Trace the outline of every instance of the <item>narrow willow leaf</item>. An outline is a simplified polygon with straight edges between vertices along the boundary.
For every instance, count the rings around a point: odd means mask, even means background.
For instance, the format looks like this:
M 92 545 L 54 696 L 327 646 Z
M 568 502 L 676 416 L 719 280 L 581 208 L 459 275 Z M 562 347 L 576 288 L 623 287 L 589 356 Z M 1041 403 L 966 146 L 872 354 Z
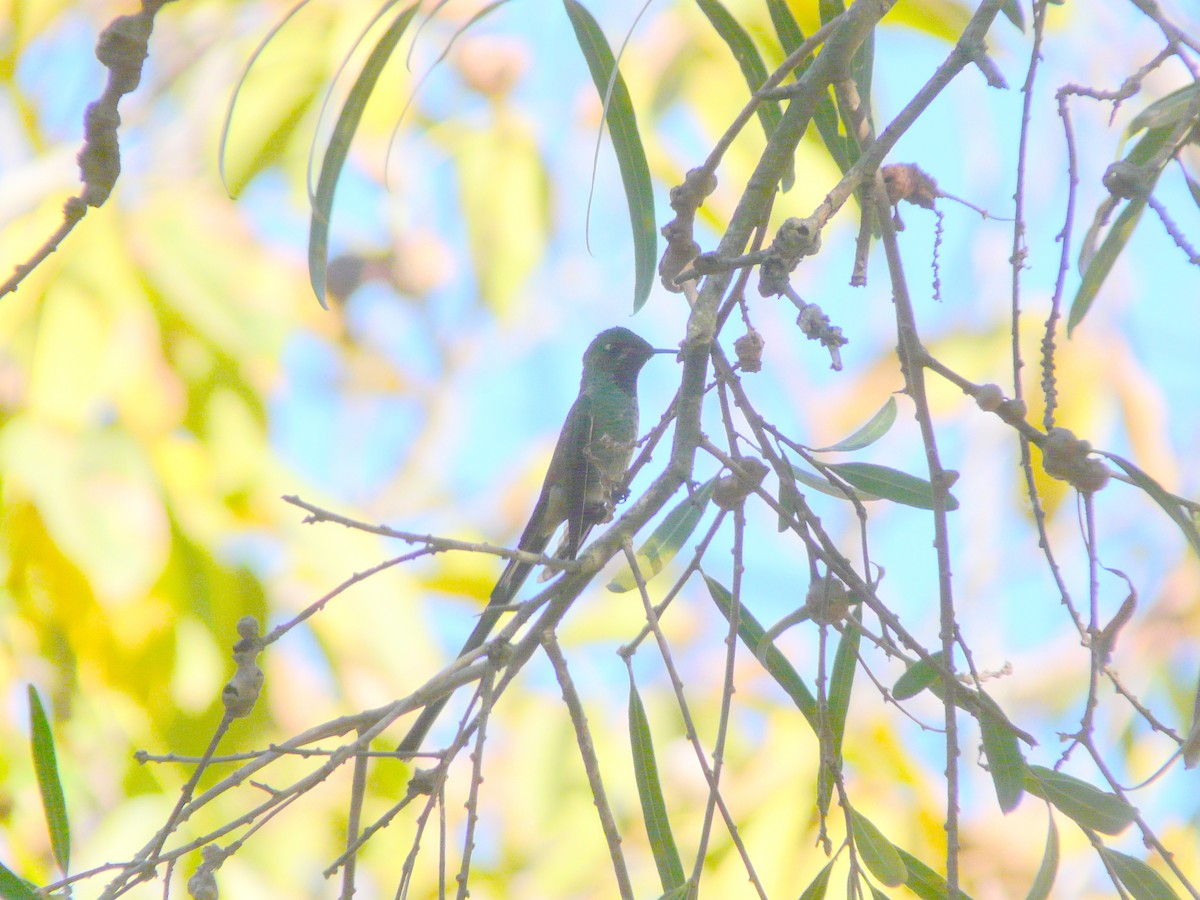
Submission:
M 692 884 L 689 882 L 681 885 L 666 892 L 660 896 L 659 900 L 685 900 L 692 895 Z
M 800 900 L 823 900 L 826 895 L 831 872 L 835 860 L 831 860 L 822 869 L 813 880 L 800 895 Z
M 835 771 L 831 771 L 830 765 L 840 770 L 842 759 L 841 750 L 857 664 L 861 633 L 854 618 L 848 617 L 836 651 L 830 676 L 828 703 L 828 724 L 831 746 L 822 752 L 818 781 L 818 810 L 828 810 L 834 782 Z
M 887 433 L 894 423 L 897 415 L 897 405 L 894 397 L 889 397 L 885 404 L 872 416 L 870 420 L 848 437 L 830 446 L 815 449 L 811 452 L 852 451 L 862 449 L 876 442 Z
M 855 846 L 860 857 L 870 872 L 883 884 L 889 887 L 897 887 L 903 885 L 908 877 L 908 871 L 895 846 L 885 838 L 875 825 L 858 811 L 851 809 Z
M 894 684 L 892 691 L 893 698 L 897 700 L 904 700 L 909 699 L 939 680 L 940 676 L 939 670 L 922 658 L 907 668 Z M 945 659 L 942 650 L 930 655 L 932 659 L 940 663 Z
M 806 471 L 795 464 L 791 464 L 795 480 L 814 490 L 843 500 L 847 500 L 847 492 L 831 484 L 829 480 L 819 475 Z M 874 502 L 884 498 L 864 490 L 855 489 L 855 495 L 860 502 Z
M 789 55 L 799 47 L 804 41 L 804 35 L 786 0 L 767 0 L 768 11 L 782 48 L 785 54 Z
M 1132 135 L 1142 130 L 1150 130 L 1160 128 L 1172 129 L 1186 113 L 1200 85 L 1193 82 L 1157 100 L 1138 113 L 1126 128 L 1126 135 Z
M 876 887 L 874 884 L 869 885 L 873 900 L 889 900 L 888 895 Z
M 1161 485 L 1133 463 L 1115 454 L 1104 451 L 1098 451 L 1101 455 L 1115 463 L 1127 473 L 1136 485 L 1146 492 L 1167 514 L 1179 527 L 1195 552 L 1200 556 L 1200 535 L 1196 523 L 1175 497 L 1164 489 Z
M 662 794 L 649 724 L 631 672 L 630 677 L 629 726 L 632 749 L 634 772 L 648 837 L 664 893 L 669 893 L 686 883 L 682 865 L 670 826 L 664 798 Z
M 1023 795 L 1026 764 L 1016 736 L 1010 728 L 1003 713 L 990 697 L 981 693 L 979 722 L 982 742 L 1000 808 L 1005 813 L 1012 811 L 1020 802 Z
M 1178 900 L 1178 896 L 1160 874 L 1140 859 L 1105 847 L 1100 847 L 1099 852 L 1112 872 L 1135 900 Z
M 729 48 L 737 62 L 751 94 L 761 89 L 768 76 L 767 70 L 751 37 L 738 22 L 718 0 L 697 0 L 697 4 L 717 33 Z M 756 112 L 767 140 L 771 137 L 783 117 L 777 102 L 763 102 L 758 105 Z M 784 191 L 790 190 L 794 182 L 794 164 L 789 160 L 788 167 L 781 180 Z
M 1002 0 L 1001 11 L 1009 20 L 1014 25 L 1023 33 L 1025 32 L 1025 26 L 1024 15 L 1020 0 Z
M 1067 333 L 1069 337 L 1088 312 L 1102 285 L 1131 236 L 1146 206 L 1145 199 L 1130 199 L 1110 228 L 1099 248 L 1092 252 L 1092 246 L 1102 220 L 1106 220 L 1116 199 L 1111 197 L 1102 203 L 1080 251 L 1081 283 L 1072 302 L 1067 319 Z M 1171 136 L 1173 126 L 1166 125 L 1149 129 L 1130 151 L 1125 160 L 1134 165 L 1143 166 L 1155 158 Z M 1147 186 L 1151 190 L 1161 172 L 1161 167 Z
M 659 573 L 677 554 L 693 533 L 700 522 L 706 509 L 717 481 L 715 476 L 684 499 L 665 516 L 663 520 L 636 552 L 636 559 L 641 575 L 646 582 Z M 636 589 L 636 583 L 632 569 L 626 566 L 607 586 L 610 591 L 618 593 Z
M 1185 166 L 1181 163 L 1180 167 L 1190 194 L 1195 204 L 1200 207 L 1200 184 L 1191 175 L 1187 170 Z
M 0 863 L 0 897 L 4 900 L 38 900 L 42 895 L 38 893 L 36 887 L 31 883 L 21 878 L 5 866 Z
M 923 900 L 946 900 L 949 896 L 949 886 L 945 878 L 921 861 L 897 846 L 896 851 L 904 863 L 908 873 L 904 886 Z M 956 900 L 972 900 L 961 888 L 956 895 Z
M 47 820 L 53 853 L 63 874 L 68 874 L 70 853 L 70 832 L 65 800 L 58 769 L 53 734 L 43 706 L 35 687 L 29 684 L 28 691 L 31 720 L 31 735 L 32 755 L 38 784 Z
M 1075 777 L 1040 766 L 1028 766 L 1026 770 L 1025 789 L 1046 800 L 1063 813 L 1084 827 L 1108 835 L 1117 835 L 1131 824 L 1136 815 L 1136 810 L 1118 796 L 1104 791 Z
M 624 81 L 616 67 L 614 56 L 602 31 L 593 17 L 577 0 L 564 0 L 564 5 L 597 90 L 605 105 L 605 117 L 624 186 L 632 229 L 635 280 L 633 309 L 636 313 L 648 299 L 656 268 L 657 240 L 654 201 L 649 169 L 639 132 L 632 102 Z
M 916 508 L 933 509 L 933 491 L 929 482 L 912 475 L 885 466 L 864 462 L 835 463 L 827 466 L 856 489 L 865 491 L 878 497 Z M 952 495 L 947 494 L 945 507 L 950 511 L 958 509 L 959 503 Z
M 1059 838 L 1053 812 L 1048 809 L 1048 827 L 1045 852 L 1038 871 L 1027 895 L 1025 900 L 1047 900 L 1053 887 L 1059 863 Z
M 780 651 L 772 645 L 765 649 L 765 654 L 759 651 L 764 631 L 763 627 L 744 605 L 738 604 L 737 609 L 738 634 L 743 643 L 756 657 L 764 658 L 767 671 L 789 696 L 806 719 L 815 734 L 819 732 L 818 706 L 815 698 L 802 679 Z M 734 606 L 732 594 L 716 580 L 704 574 L 704 579 L 714 602 L 727 620 L 732 618 Z
M 349 149 L 368 100 L 385 66 L 419 6 L 415 4 L 401 12 L 388 28 L 369 55 L 340 112 L 324 156 L 314 195 L 310 229 L 308 260 L 311 285 L 322 307 L 327 308 L 325 293 L 329 227 L 337 184 L 348 155 Z
M 1067 321 L 1067 335 L 1071 335 L 1074 329 L 1083 319 L 1089 310 L 1099 290 L 1131 235 L 1146 206 L 1145 201 L 1131 200 L 1127 204 L 1088 263 L 1079 287 L 1069 309 Z

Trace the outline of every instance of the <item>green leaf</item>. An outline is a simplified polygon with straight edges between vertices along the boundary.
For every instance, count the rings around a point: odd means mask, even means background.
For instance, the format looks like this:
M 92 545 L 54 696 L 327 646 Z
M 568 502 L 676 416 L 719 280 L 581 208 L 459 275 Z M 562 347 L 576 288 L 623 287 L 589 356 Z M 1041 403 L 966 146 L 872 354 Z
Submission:
M 760 90 L 767 79 L 768 73 L 760 55 L 750 36 L 718 0 L 697 0 L 697 4 L 710 23 L 734 55 L 751 94 Z M 766 137 L 769 140 L 783 117 L 777 102 L 763 102 L 758 105 L 756 112 Z M 794 182 L 794 163 L 789 161 L 788 168 L 781 181 L 784 191 L 790 190 Z
M 656 268 L 657 242 L 654 201 L 649 169 L 640 137 L 633 105 L 624 81 L 616 67 L 614 56 L 601 29 L 589 12 L 576 0 L 564 0 L 564 5 L 598 92 L 605 105 L 605 118 L 616 154 L 629 209 L 634 250 L 635 287 L 633 309 L 636 314 L 648 299 Z
M 861 632 L 854 617 L 850 616 L 845 619 L 845 626 L 836 650 L 831 673 L 828 700 L 828 727 L 831 746 L 821 753 L 818 781 L 818 810 L 828 810 L 834 782 L 834 769 L 840 769 L 842 759 L 841 750 L 857 664 Z
M 1038 871 L 1027 895 L 1025 900 L 1047 900 L 1053 887 L 1059 862 L 1059 838 L 1053 812 L 1048 809 L 1048 827 L 1045 852 Z
M 1069 309 L 1067 321 L 1067 333 L 1069 337 L 1074 329 L 1083 319 L 1089 310 L 1104 281 L 1131 235 L 1147 204 L 1140 200 L 1130 200 L 1106 235 L 1101 245 L 1089 261 L 1078 289 Z
M 739 637 L 748 649 L 757 657 L 764 658 L 767 671 L 793 701 L 809 723 L 814 733 L 819 733 L 818 705 L 814 696 L 799 675 L 780 651 L 772 645 L 766 648 L 765 655 L 760 652 L 760 646 L 765 630 L 744 605 L 739 603 L 737 607 L 737 628 Z M 704 575 L 704 579 L 713 600 L 726 619 L 730 620 L 733 614 L 734 604 L 732 594 L 716 580 Z
M 889 900 L 888 895 L 879 889 L 874 884 L 869 884 L 873 900 Z
M 1002 0 L 1001 11 L 1009 20 L 1014 25 L 1023 33 L 1025 32 L 1025 24 L 1023 11 L 1020 0 Z
M 946 900 L 949 895 L 949 885 L 943 877 L 927 865 L 901 848 L 895 847 L 896 851 L 904 863 L 908 873 L 904 886 L 923 900 Z M 956 895 L 956 900 L 972 900 L 961 888 Z
M 5 866 L 0 863 L 0 897 L 4 900 L 39 900 L 39 896 L 35 885 L 21 878 Z
M 889 887 L 897 887 L 903 885 L 908 877 L 908 871 L 895 846 L 883 836 L 873 823 L 856 810 L 851 809 L 855 845 L 861 858 L 870 872 L 883 884 Z
M 644 580 L 648 582 L 672 560 L 694 532 L 704 514 L 717 481 L 715 476 L 684 499 L 668 513 L 636 553 L 637 564 Z M 617 593 L 630 591 L 637 587 L 632 569 L 627 566 L 607 586 L 610 591 Z
M 862 449 L 876 442 L 886 434 L 895 421 L 897 413 L 897 405 L 894 397 L 890 397 L 870 420 L 849 436 L 830 446 L 815 449 L 811 452 L 831 452 L 852 451 Z
M 1188 542 L 1196 553 L 1200 556 L 1200 531 L 1192 517 L 1175 496 L 1166 491 L 1161 485 L 1133 463 L 1115 454 L 1104 451 L 1097 451 L 1101 455 L 1115 463 L 1127 473 L 1133 482 L 1150 496 L 1180 528 Z
M 854 487 L 884 499 L 889 499 L 900 504 L 923 509 L 933 509 L 933 492 L 930 482 L 885 466 L 864 462 L 834 463 L 827 466 Z M 959 506 L 958 501 L 947 492 L 945 505 L 947 510 L 956 510 Z
M 808 487 L 821 493 L 843 500 L 847 499 L 847 492 L 831 483 L 828 479 L 805 470 L 793 463 L 789 463 L 794 479 Z M 881 497 L 858 489 L 855 493 L 860 502 L 872 502 L 882 499 Z M 790 511 L 794 509 L 794 501 L 788 502 L 785 494 L 782 498 L 784 508 Z M 794 485 L 788 485 L 791 491 L 795 490 Z M 781 479 L 781 485 L 787 483 Z M 781 522 L 781 532 L 784 527 Z
M 1178 900 L 1178 896 L 1158 872 L 1138 858 L 1101 846 L 1098 851 L 1111 871 L 1135 900 Z
M 1126 134 L 1131 135 L 1143 130 L 1150 130 L 1162 128 L 1173 129 L 1188 110 L 1200 85 L 1191 83 L 1167 95 L 1152 103 L 1136 115 L 1127 128 Z
M 1025 761 L 1016 736 L 1011 729 L 1003 713 L 991 698 L 981 693 L 981 699 L 979 720 L 983 747 L 1001 811 L 1005 813 L 1012 811 L 1019 803 L 1024 793 Z
M 1026 768 L 1025 789 L 1046 800 L 1066 815 L 1084 827 L 1104 834 L 1115 835 L 1126 829 L 1136 816 L 1136 810 L 1118 796 L 1104 791 L 1075 777 L 1040 766 L 1031 765 Z
M 835 860 L 831 860 L 822 869 L 813 880 L 800 895 L 800 900 L 821 900 L 826 896 L 828 884 L 832 868 Z
M 399 14 L 370 53 L 340 112 L 324 156 L 313 199 L 308 258 L 310 279 L 314 292 L 323 308 L 327 308 L 325 293 L 329 227 L 337 184 L 349 152 L 350 146 L 370 96 L 397 43 L 420 6 L 416 3 Z M 392 0 L 384 8 L 395 4 Z
M 668 893 L 686 883 L 682 865 L 670 826 L 664 798 L 662 794 L 649 724 L 631 672 L 630 676 L 629 725 L 633 759 L 634 772 L 648 837 L 664 893 Z
M 924 659 L 920 659 L 909 667 L 897 680 L 893 686 L 892 693 L 893 698 L 897 700 L 906 700 L 916 695 L 940 679 L 940 671 Z M 932 659 L 940 663 L 944 660 L 944 654 L 940 650 L 930 655 Z
M 799 47 L 804 41 L 804 35 L 786 0 L 767 0 L 768 11 L 782 48 L 785 54 L 789 55 Z
M 28 693 L 30 706 L 32 755 L 38 784 L 46 815 L 53 853 L 63 874 L 68 874 L 70 851 L 70 832 L 65 799 L 58 771 L 53 734 L 43 706 L 35 687 L 29 684 Z

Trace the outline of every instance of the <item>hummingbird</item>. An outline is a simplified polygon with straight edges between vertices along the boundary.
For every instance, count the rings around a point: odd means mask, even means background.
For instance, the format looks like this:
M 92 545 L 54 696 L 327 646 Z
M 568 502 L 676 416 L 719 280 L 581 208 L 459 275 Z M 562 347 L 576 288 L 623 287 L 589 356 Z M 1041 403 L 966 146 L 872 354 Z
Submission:
M 627 494 L 625 479 L 639 431 L 637 380 L 644 365 L 656 354 L 677 351 L 655 348 L 628 328 L 614 327 L 601 332 L 585 350 L 580 390 L 559 435 L 537 503 L 516 547 L 528 553 L 542 554 L 557 530 L 565 523 L 564 532 L 553 558 L 572 561 L 594 526 L 612 520 L 614 507 Z M 511 558 L 493 588 L 486 608 L 460 651 L 460 657 L 480 647 L 524 583 L 535 563 Z M 442 698 L 427 705 L 397 749 L 401 752 L 415 752 L 449 698 Z

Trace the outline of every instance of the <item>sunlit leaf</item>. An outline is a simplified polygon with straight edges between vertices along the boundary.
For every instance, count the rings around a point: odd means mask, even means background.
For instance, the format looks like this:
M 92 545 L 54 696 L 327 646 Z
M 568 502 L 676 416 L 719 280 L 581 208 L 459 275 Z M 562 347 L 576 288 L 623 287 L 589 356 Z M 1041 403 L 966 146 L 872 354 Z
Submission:
M 1119 797 L 1072 776 L 1040 766 L 1028 766 L 1026 770 L 1025 789 L 1046 800 L 1066 815 L 1085 827 L 1104 834 L 1116 835 L 1129 826 L 1136 816 L 1136 810 Z
M 908 873 L 905 883 L 905 887 L 923 900 L 946 900 L 950 895 L 946 879 L 924 863 L 901 848 L 895 847 L 896 851 L 904 863 Z M 967 894 L 959 889 L 955 900 L 972 900 Z
M 894 397 L 889 397 L 883 406 L 862 426 L 849 436 L 828 447 L 816 448 L 811 452 L 827 452 L 860 450 L 876 442 L 888 432 L 894 423 L 897 415 L 897 405 Z
M 1025 900 L 1047 900 L 1053 887 L 1059 863 L 1059 837 L 1053 812 L 1048 810 L 1048 827 L 1045 851 L 1038 871 L 1027 895 Z
M 34 767 L 46 817 L 54 856 L 64 874 L 68 874 L 70 854 L 70 833 L 64 793 L 59 775 L 53 733 L 38 693 L 33 685 L 28 685 L 31 722 L 31 742 Z
M 697 0 L 698 6 L 734 55 L 751 94 L 759 90 L 767 79 L 768 73 L 760 55 L 748 33 L 718 0 Z M 779 124 L 782 114 L 776 102 L 764 102 L 759 104 L 756 111 L 765 135 L 769 139 Z M 784 190 L 789 190 L 794 182 L 794 163 L 789 159 L 788 167 L 780 182 Z
M 634 772 L 648 837 L 664 892 L 669 892 L 685 884 L 685 875 L 671 829 L 659 778 L 649 723 L 631 672 L 630 677 L 629 726 L 633 757 Z
M 1200 556 L 1200 531 L 1192 517 L 1176 498 L 1164 489 L 1161 485 L 1133 463 L 1113 453 L 1098 450 L 1101 455 L 1115 463 L 1126 472 L 1136 485 L 1146 492 L 1167 514 L 1178 526 L 1186 539 L 1196 553 Z
M 1106 847 L 1100 847 L 1099 852 L 1112 872 L 1135 900 L 1178 900 L 1178 896 L 1160 874 L 1140 859 Z
M 758 658 L 764 658 L 767 671 L 793 701 L 808 722 L 814 733 L 819 733 L 818 705 L 814 696 L 781 651 L 772 645 L 762 652 L 761 643 L 765 631 L 757 620 L 743 604 L 737 604 L 737 625 L 738 635 L 748 649 Z M 713 600 L 726 619 L 730 621 L 734 613 L 733 595 L 716 580 L 705 575 L 704 579 Z
M 314 292 L 322 306 L 327 308 L 325 295 L 329 229 L 336 188 L 354 136 L 368 101 L 383 70 L 419 6 L 414 4 L 400 13 L 385 32 L 369 55 L 339 114 L 324 155 L 313 199 L 308 256 L 310 279 Z
M 912 475 L 884 466 L 866 462 L 835 463 L 827 466 L 854 487 L 870 494 L 908 506 L 925 509 L 933 509 L 933 491 L 929 482 Z M 959 502 L 947 492 L 945 506 L 948 511 L 959 509 Z
M 624 81 L 616 67 L 614 56 L 601 29 L 589 12 L 576 0 L 563 0 L 581 50 L 587 62 L 596 88 L 605 105 L 605 117 L 624 186 L 630 216 L 634 253 L 634 312 L 638 311 L 648 299 L 656 268 L 657 236 L 653 193 L 649 170 L 639 132 L 634 108 Z
M 856 809 L 851 809 L 855 845 L 862 860 L 870 872 L 883 884 L 889 887 L 897 887 L 904 884 L 908 877 L 908 871 L 895 846 L 883 836 L 876 826 Z
M 646 582 L 659 573 L 677 554 L 693 533 L 701 520 L 706 509 L 717 481 L 715 476 L 684 499 L 665 516 L 663 520 L 636 552 L 639 571 Z M 626 567 L 607 586 L 611 592 L 626 592 L 637 587 L 632 568 Z
M 37 900 L 44 895 L 39 894 L 33 884 L 21 878 L 5 866 L 0 863 L 0 897 L 4 900 Z

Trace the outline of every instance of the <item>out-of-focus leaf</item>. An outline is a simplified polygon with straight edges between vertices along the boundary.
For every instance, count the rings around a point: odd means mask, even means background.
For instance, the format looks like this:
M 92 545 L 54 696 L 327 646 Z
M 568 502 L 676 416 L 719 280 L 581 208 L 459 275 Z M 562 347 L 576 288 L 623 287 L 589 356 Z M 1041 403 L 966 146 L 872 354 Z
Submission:
M 1025 29 L 1025 25 L 1023 9 L 1019 0 L 1003 0 L 1001 7 L 1001 11 L 1009 20 L 1014 25 L 1024 34 Z
M 653 192 L 648 165 L 638 129 L 634 108 L 624 81 L 616 67 L 614 56 L 601 29 L 589 12 L 576 0 L 564 0 L 564 5 L 597 90 L 605 105 L 605 116 L 624 185 L 630 217 L 633 241 L 635 282 L 633 307 L 635 314 L 648 299 L 656 268 L 657 238 Z
M 737 608 L 738 634 L 745 645 L 756 657 L 764 658 L 767 671 L 793 701 L 809 723 L 815 734 L 819 733 L 818 705 L 814 696 L 783 654 L 773 646 L 768 647 L 764 654 L 759 651 L 764 629 L 744 605 L 739 604 Z M 734 606 L 732 594 L 716 580 L 704 574 L 704 579 L 712 598 L 726 619 L 730 620 L 733 614 Z
M 760 55 L 751 37 L 738 22 L 718 0 L 697 0 L 697 4 L 712 26 L 734 55 L 751 94 L 759 90 L 767 79 L 768 73 Z M 756 111 L 765 135 L 769 140 L 783 116 L 777 102 L 764 102 L 759 104 Z M 789 160 L 788 167 L 781 181 L 784 191 L 790 190 L 794 182 L 794 163 Z
M 869 884 L 873 900 L 889 900 L 889 896 L 882 891 L 873 884 Z
M 695 530 L 701 520 L 706 509 L 717 481 L 715 476 L 684 499 L 672 509 L 636 552 L 638 567 L 643 578 L 647 582 L 661 571 L 676 555 Z M 620 593 L 635 589 L 636 583 L 632 569 L 626 566 L 607 586 L 610 591 Z
M 1007 719 L 990 698 L 981 693 L 979 722 L 983 747 L 1001 811 L 1008 813 L 1019 804 L 1024 792 L 1025 762 L 1016 736 L 1008 726 Z
M 659 778 L 649 723 L 635 683 L 630 672 L 629 726 L 633 758 L 634 772 L 648 837 L 664 893 L 669 892 L 685 884 L 686 879 L 671 829 Z
M 1178 896 L 1160 874 L 1140 859 L 1106 847 L 1099 847 L 1100 854 L 1112 872 L 1135 900 L 1178 900 Z
M 5 866 L 0 863 L 0 897 L 4 900 L 38 900 L 42 895 L 38 894 L 35 885 L 21 878 Z
M 946 900 L 949 896 L 949 885 L 943 877 L 927 865 L 901 848 L 895 847 L 896 851 L 904 863 L 908 874 L 904 886 L 923 900 Z M 956 895 L 957 900 L 972 900 L 961 888 Z
M 1173 495 L 1168 492 L 1144 471 L 1131 462 L 1115 454 L 1104 451 L 1098 451 L 1101 455 L 1115 463 L 1127 473 L 1136 485 L 1146 492 L 1167 514 L 1179 527 L 1195 552 L 1200 556 L 1200 531 L 1192 517 Z
M 878 497 L 916 508 L 933 509 L 933 494 L 930 482 L 885 466 L 863 462 L 845 463 L 831 464 L 827 466 L 854 487 Z M 951 495 L 947 493 L 945 506 L 948 511 L 957 510 L 960 503 Z
M 1181 748 L 1185 769 L 1193 769 L 1200 760 L 1200 684 L 1198 682 L 1193 700 L 1192 722 L 1188 733 Z
M 1191 197 L 1196 205 L 1200 207 L 1200 183 L 1195 180 L 1187 170 L 1186 167 L 1181 164 L 1180 168 L 1182 172 Z
M 871 445 L 885 435 L 895 422 L 897 411 L 897 405 L 894 397 L 890 397 L 883 406 L 862 426 L 849 436 L 827 447 L 816 448 L 811 452 L 839 452 L 859 450 Z
M 1078 778 L 1040 766 L 1028 766 L 1026 770 L 1025 789 L 1046 800 L 1066 815 L 1085 827 L 1104 834 L 1115 835 L 1126 829 L 1136 816 L 1136 810 L 1115 794 L 1106 792 Z
M 883 884 L 889 887 L 897 887 L 903 885 L 908 877 L 908 871 L 895 846 L 878 830 L 874 824 L 856 809 L 851 809 L 855 845 L 861 858 L 870 872 Z
M 1059 863 L 1059 839 L 1053 811 L 1048 810 L 1048 827 L 1045 851 L 1038 871 L 1027 895 L 1025 900 L 1047 900 L 1053 887 Z
M 54 855 L 64 875 L 68 873 L 70 854 L 70 834 L 66 803 L 58 770 L 53 733 L 38 693 L 33 685 L 28 685 L 31 722 L 31 744 L 34 767 L 46 817 Z
M 550 186 L 533 131 L 526 122 L 505 110 L 498 110 L 493 123 L 483 129 L 454 134 L 451 138 L 458 169 L 472 259 L 482 297 L 494 311 L 502 315 L 508 312 L 544 253 L 550 218 Z
M 1142 130 L 1151 130 L 1161 128 L 1172 129 L 1189 108 L 1200 85 L 1191 83 L 1167 95 L 1152 103 L 1136 115 L 1127 128 L 1126 135 L 1130 136 Z
M 804 35 L 786 0 L 767 0 L 768 11 L 778 38 L 785 54 L 789 54 L 799 47 L 804 41 Z
M 385 66 L 419 6 L 414 4 L 400 13 L 387 29 L 369 55 L 339 114 L 324 155 L 314 195 L 310 229 L 308 259 L 310 279 L 314 292 L 322 306 L 327 309 L 325 291 L 329 228 L 336 188 L 355 133 L 370 96 Z
M 800 900 L 822 900 L 826 896 L 828 884 L 832 868 L 835 861 L 833 860 L 826 864 L 809 885 L 805 889 L 800 896 Z

